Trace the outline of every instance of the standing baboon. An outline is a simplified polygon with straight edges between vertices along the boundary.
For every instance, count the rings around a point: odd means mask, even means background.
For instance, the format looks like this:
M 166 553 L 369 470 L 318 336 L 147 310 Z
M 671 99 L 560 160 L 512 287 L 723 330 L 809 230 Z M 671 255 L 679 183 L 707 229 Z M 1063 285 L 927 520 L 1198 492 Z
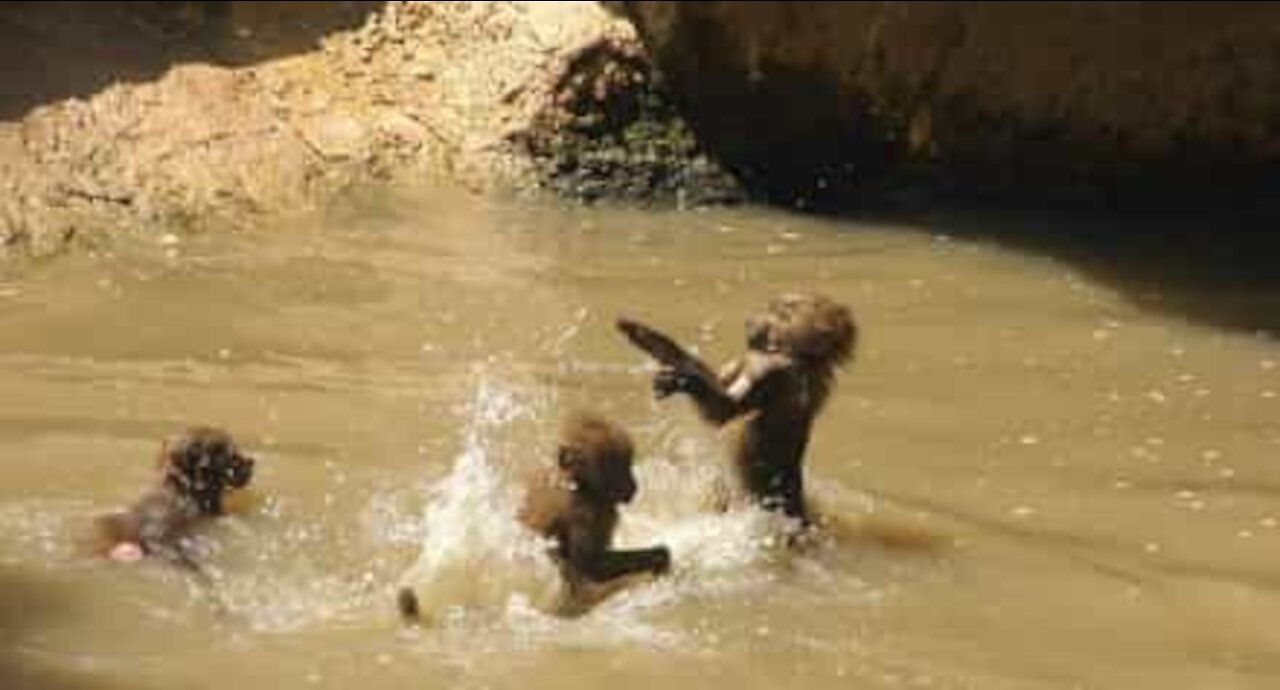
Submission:
M 718 427 L 734 423 L 733 457 L 737 477 L 743 489 L 768 509 L 779 510 L 807 525 L 810 518 L 805 505 L 802 464 L 814 419 L 819 414 L 833 386 L 836 369 L 852 357 L 858 331 L 848 308 L 819 295 L 785 294 L 771 301 L 765 311 L 747 320 L 747 350 L 741 357 L 728 363 L 719 374 L 663 334 L 632 320 L 620 319 L 617 324 L 630 340 L 662 364 L 653 381 L 654 394 L 661 399 L 676 393 L 688 394 L 705 420 Z

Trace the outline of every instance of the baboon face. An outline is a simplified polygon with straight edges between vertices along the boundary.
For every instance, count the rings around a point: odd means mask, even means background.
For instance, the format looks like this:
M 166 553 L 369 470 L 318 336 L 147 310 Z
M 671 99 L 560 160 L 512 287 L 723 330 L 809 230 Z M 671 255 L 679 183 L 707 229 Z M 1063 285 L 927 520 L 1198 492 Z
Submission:
M 195 499 L 202 512 L 216 515 L 221 513 L 221 498 L 228 489 L 243 488 L 251 481 L 255 462 L 253 458 L 240 453 L 230 435 L 218 429 L 206 428 L 195 428 L 165 445 L 161 458 L 166 484 Z
M 856 333 L 851 314 L 847 308 L 822 296 L 794 293 L 783 295 L 771 301 L 763 312 L 748 318 L 746 326 L 748 348 L 762 352 L 787 354 L 829 366 L 843 364 L 851 356 L 855 345 Z
M 628 435 L 619 427 L 597 417 L 578 415 L 566 423 L 558 455 L 558 466 L 572 482 L 577 492 L 601 501 L 613 504 L 630 502 L 637 491 L 637 484 L 632 471 L 633 445 Z

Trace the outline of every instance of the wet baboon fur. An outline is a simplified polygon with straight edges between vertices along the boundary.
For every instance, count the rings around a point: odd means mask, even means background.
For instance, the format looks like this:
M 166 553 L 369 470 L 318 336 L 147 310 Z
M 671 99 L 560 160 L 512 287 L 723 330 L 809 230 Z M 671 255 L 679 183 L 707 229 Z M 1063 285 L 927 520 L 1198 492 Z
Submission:
M 732 429 L 732 453 L 736 476 L 742 489 L 767 509 L 777 510 L 806 524 L 811 521 L 804 495 L 802 463 L 813 425 L 832 389 L 837 369 L 851 359 L 856 345 L 857 329 L 849 308 L 822 296 L 789 292 L 772 300 L 764 311 L 747 319 L 747 351 L 716 372 L 664 335 L 635 321 L 620 318 L 618 325 L 635 344 L 656 358 L 661 365 L 652 382 L 656 397 L 662 399 L 679 392 L 690 396 L 703 419 L 717 427 L 728 426 Z
M 194 527 L 205 520 L 225 514 L 223 502 L 228 490 L 246 487 L 252 479 L 255 459 L 241 453 L 232 437 L 225 431 L 210 427 L 193 427 L 178 437 L 163 443 L 156 461 L 158 482 L 127 509 L 100 516 L 95 521 L 92 549 L 96 554 L 106 556 L 120 545 L 136 545 L 143 555 L 161 557 L 194 569 L 196 565 L 188 546 L 187 538 Z
M 567 418 L 562 427 L 554 464 L 533 475 L 526 485 L 525 497 L 517 518 L 531 530 L 553 542 L 550 554 L 559 570 L 563 586 L 557 612 L 563 615 L 578 615 L 631 582 L 634 576 L 666 573 L 670 567 L 670 553 L 665 546 L 623 550 L 611 548 L 619 517 L 618 506 L 630 502 L 638 490 L 632 467 L 634 451 L 633 442 L 625 430 L 597 415 L 579 412 Z M 402 618 L 410 624 L 420 620 L 419 601 L 411 588 L 401 588 L 396 602 Z

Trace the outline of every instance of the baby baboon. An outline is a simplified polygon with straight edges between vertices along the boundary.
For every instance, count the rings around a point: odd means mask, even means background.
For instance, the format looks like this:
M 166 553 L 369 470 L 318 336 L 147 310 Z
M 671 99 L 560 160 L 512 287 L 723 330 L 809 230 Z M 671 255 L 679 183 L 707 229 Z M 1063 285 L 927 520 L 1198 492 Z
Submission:
M 804 500 L 802 461 L 813 423 L 832 389 L 836 369 L 852 357 L 858 331 L 848 308 L 819 295 L 785 294 L 771 301 L 764 312 L 747 320 L 747 352 L 729 363 L 718 373 L 663 334 L 634 321 L 620 319 L 617 324 L 628 338 L 662 364 L 653 381 L 654 394 L 661 399 L 678 392 L 690 395 L 703 419 L 718 427 L 735 422 L 733 455 L 737 477 L 743 489 L 767 509 L 780 510 L 807 525 L 810 519 Z
M 626 576 L 643 573 L 662 574 L 670 569 L 670 554 L 665 545 L 627 551 L 610 548 L 618 520 L 618 505 L 630 502 L 638 489 L 632 469 L 633 444 L 626 431 L 604 419 L 590 414 L 577 414 L 567 420 L 562 432 L 555 466 L 530 485 L 520 516 L 521 521 L 538 533 L 555 541 L 554 554 L 567 588 L 567 607 L 572 608 L 594 603 L 618 588 Z
M 159 556 L 194 570 L 199 570 L 190 551 L 188 539 L 191 531 L 199 522 L 224 514 L 223 501 L 228 491 L 245 487 L 251 480 L 255 462 L 253 458 L 241 454 L 231 436 L 222 430 L 205 427 L 196 427 L 163 444 L 157 460 L 158 482 L 128 509 L 97 517 L 94 552 L 119 560 L 137 560 L 145 556 Z
M 638 489 L 632 469 L 633 443 L 625 430 L 598 416 L 582 413 L 570 417 L 563 426 L 555 464 L 530 480 L 518 517 L 526 527 L 555 542 L 550 554 L 558 565 L 564 587 L 559 612 L 566 615 L 581 613 L 627 584 L 633 575 L 666 573 L 670 567 L 670 552 L 665 546 L 626 550 L 610 548 L 619 517 L 618 506 L 630 502 Z M 417 597 L 410 588 L 401 588 L 397 602 L 403 620 L 412 623 L 419 618 Z

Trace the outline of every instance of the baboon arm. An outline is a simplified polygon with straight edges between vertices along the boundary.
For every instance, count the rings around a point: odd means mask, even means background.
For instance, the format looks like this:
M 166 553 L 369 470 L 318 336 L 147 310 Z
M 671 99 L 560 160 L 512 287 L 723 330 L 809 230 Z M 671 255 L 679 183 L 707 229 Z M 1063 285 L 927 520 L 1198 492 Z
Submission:
M 628 575 L 645 572 L 660 574 L 669 568 L 670 559 L 668 550 L 661 546 L 641 549 L 615 550 L 607 548 L 608 535 L 601 535 L 589 526 L 569 526 L 561 535 L 560 555 L 563 566 L 569 569 L 570 579 L 584 579 L 594 582 L 604 582 Z
M 705 379 L 699 379 L 692 381 L 682 382 L 677 389 L 687 394 L 693 401 L 701 417 L 708 422 L 717 426 L 723 425 L 746 410 L 739 401 L 732 397 L 718 381 Z M 674 376 L 681 376 L 677 372 Z
M 654 390 L 657 397 L 664 398 L 676 392 L 683 392 L 693 396 L 703 417 L 713 424 L 721 424 L 737 414 L 736 406 L 725 393 L 721 384 L 721 376 L 699 358 L 689 352 L 668 336 L 652 328 L 638 322 L 623 318 L 617 321 L 617 326 L 632 343 L 655 359 L 662 366 L 654 378 Z
M 626 318 L 619 318 L 616 325 L 634 345 L 648 354 L 662 365 L 709 380 L 716 379 L 716 373 L 700 359 L 681 346 L 668 336 L 648 326 Z
M 632 584 L 635 578 L 649 574 L 658 575 L 667 573 L 670 569 L 670 556 L 666 547 L 654 547 L 646 549 L 607 551 L 599 555 L 586 570 L 575 570 L 567 563 L 562 564 L 567 585 L 566 595 L 560 604 L 560 614 L 572 616 L 583 613 L 595 605 Z
M 725 367 L 719 378 L 701 381 L 684 389 L 694 401 L 702 417 L 712 424 L 721 425 L 744 413 L 767 407 L 774 391 L 782 382 L 783 375 L 792 365 L 792 360 L 784 355 L 757 355 L 748 356 Z
M 625 550 L 612 550 L 601 553 L 587 574 L 593 580 L 602 582 L 633 574 L 644 573 L 662 574 L 670 568 L 670 556 L 667 547 L 658 546 L 649 548 Z
M 738 379 L 744 368 L 744 358 L 738 358 L 725 363 L 717 373 L 717 380 L 721 386 L 726 388 Z

